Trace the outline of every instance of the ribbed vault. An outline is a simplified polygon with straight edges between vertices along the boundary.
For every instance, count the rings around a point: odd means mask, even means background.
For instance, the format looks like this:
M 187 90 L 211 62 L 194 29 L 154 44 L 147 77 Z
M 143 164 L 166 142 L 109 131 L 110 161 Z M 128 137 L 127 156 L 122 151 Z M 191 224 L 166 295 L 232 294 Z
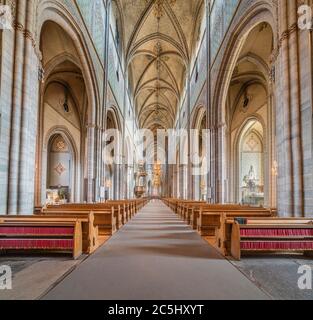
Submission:
M 186 81 L 186 76 L 190 61 L 192 42 L 194 34 L 194 25 L 202 0 L 187 1 L 183 0 L 126 0 L 122 2 L 124 20 L 128 23 L 125 31 L 126 57 L 128 64 L 128 72 L 132 88 L 136 111 L 139 121 L 140 127 L 154 130 L 158 128 L 173 128 L 178 108 L 180 104 Z

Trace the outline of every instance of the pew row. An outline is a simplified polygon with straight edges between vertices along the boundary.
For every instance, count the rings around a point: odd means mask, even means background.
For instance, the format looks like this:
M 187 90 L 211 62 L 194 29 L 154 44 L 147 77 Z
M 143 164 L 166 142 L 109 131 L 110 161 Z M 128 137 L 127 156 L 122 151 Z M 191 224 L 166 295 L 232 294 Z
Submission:
M 253 218 L 243 219 L 245 218 L 229 219 L 225 222 L 231 226 L 231 256 L 235 259 L 240 261 L 242 254 L 250 252 L 251 253 L 293 253 L 297 252 L 302 253 L 313 253 L 313 220 L 307 219 L 279 218 L 265 219 Z
M 4 253 L 9 252 L 41 252 L 70 253 L 75 260 L 80 257 L 83 251 L 82 220 L 78 219 L 60 218 L 47 219 L 44 217 L 22 217 L 18 216 L 13 218 L 3 217 L 0 218 L 0 252 Z
M 208 204 L 200 201 L 196 201 L 172 199 L 163 199 L 164 203 L 171 208 L 175 208 L 177 214 L 189 224 L 190 224 L 193 229 L 198 231 L 201 236 L 205 237 L 207 241 L 217 249 L 221 254 L 226 255 L 229 251 L 230 242 L 227 238 L 229 231 L 226 227 L 225 223 L 227 218 L 242 217 L 253 217 L 266 218 L 275 216 L 276 210 L 257 207 L 252 207 L 235 204 Z
M 121 220 L 120 211 L 116 208 L 112 207 L 106 208 L 99 208 L 93 205 L 74 205 L 51 206 L 44 208 L 41 214 L 47 216 L 56 216 L 63 217 L 61 216 L 84 217 L 88 215 L 91 211 L 94 216 L 94 224 L 98 229 L 98 234 L 100 238 L 111 236 L 121 227 Z

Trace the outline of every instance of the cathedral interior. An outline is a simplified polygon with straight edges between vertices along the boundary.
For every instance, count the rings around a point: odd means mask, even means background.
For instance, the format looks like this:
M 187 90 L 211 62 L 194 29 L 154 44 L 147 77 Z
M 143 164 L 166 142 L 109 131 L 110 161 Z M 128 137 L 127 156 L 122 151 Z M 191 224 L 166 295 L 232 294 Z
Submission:
M 0 291 L 0 300 L 49 299 L 117 299 L 188 299 L 211 300 L 236 299 L 313 300 L 312 282 L 299 278 L 299 268 L 305 266 L 313 272 L 313 62 L 312 30 L 298 28 L 299 4 L 297 0 L 6 0 L 0 0 L 0 265 L 7 266 L 13 277 L 11 287 Z M 310 8 L 312 0 L 302 1 Z

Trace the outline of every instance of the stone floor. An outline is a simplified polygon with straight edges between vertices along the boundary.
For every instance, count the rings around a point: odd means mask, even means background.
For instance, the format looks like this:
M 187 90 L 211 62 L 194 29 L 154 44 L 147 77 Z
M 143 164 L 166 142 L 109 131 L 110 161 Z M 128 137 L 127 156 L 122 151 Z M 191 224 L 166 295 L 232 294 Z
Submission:
M 13 278 L 12 281 L 12 290 L 0 290 L 0 300 L 34 300 L 38 299 L 48 291 L 69 272 L 87 257 L 83 256 L 78 260 L 73 260 L 67 256 L 56 256 L 47 258 L 35 256 L 29 257 L 21 257 L 12 256 L 8 257 L 0 257 L 0 266 L 2 265 L 11 266 Z
M 261 256 L 256 257 L 254 256 L 244 257 L 240 262 L 232 261 L 233 264 L 246 275 L 249 279 L 255 283 L 272 297 L 277 300 L 313 300 L 313 290 L 300 290 L 298 287 L 298 280 L 301 275 L 298 274 L 298 268 L 303 265 L 311 266 L 313 273 L 313 259 L 307 259 L 300 255 L 298 256 L 275 256 L 277 257 Z
M 13 290 L 0 292 L 0 300 L 9 299 L 123 299 L 157 299 L 161 300 L 170 299 L 271 299 L 313 299 L 313 290 L 302 291 L 298 289 L 297 283 L 299 275 L 297 273 L 299 265 L 313 265 L 313 260 L 306 259 L 301 256 L 288 256 L 270 257 L 266 256 L 246 257 L 239 262 L 225 260 L 211 247 L 183 222 L 161 203 L 156 202 L 149 205 L 121 230 L 117 233 L 94 254 L 88 258 L 84 256 L 76 262 L 65 256 L 45 257 L 0 257 L 0 265 L 10 265 L 13 271 Z

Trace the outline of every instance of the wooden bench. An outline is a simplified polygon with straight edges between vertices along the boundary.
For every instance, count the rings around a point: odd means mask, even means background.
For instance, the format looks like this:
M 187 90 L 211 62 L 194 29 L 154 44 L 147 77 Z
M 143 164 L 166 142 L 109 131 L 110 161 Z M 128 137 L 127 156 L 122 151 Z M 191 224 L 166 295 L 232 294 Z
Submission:
M 192 225 L 192 220 L 193 216 L 194 208 L 200 208 L 208 205 L 207 203 L 200 201 L 201 202 L 195 201 L 188 202 L 190 201 L 179 204 L 177 209 L 182 219 L 189 224 Z
M 197 229 L 201 236 L 205 237 L 213 246 L 223 254 L 226 255 L 227 247 L 226 241 L 226 237 L 225 222 L 227 218 L 240 216 L 245 217 L 259 217 L 264 218 L 273 216 L 271 210 L 267 209 L 249 209 L 245 208 L 239 209 L 233 210 L 235 209 L 224 208 L 218 209 L 203 209 L 198 219 L 197 225 Z
M 111 236 L 118 230 L 117 226 L 120 225 L 120 219 L 118 222 L 117 216 L 118 216 L 116 208 L 112 206 L 106 208 L 104 207 L 97 207 L 94 205 L 88 205 L 82 204 L 84 205 L 71 205 L 53 206 L 49 206 L 43 210 L 42 214 L 47 215 L 51 214 L 56 215 L 71 215 L 75 216 L 80 215 L 85 215 L 92 211 L 94 215 L 94 225 L 98 227 L 98 232 L 100 240 L 101 239 L 106 237 Z
M 266 219 L 249 218 L 247 219 L 239 218 L 241 219 L 231 219 L 226 222 L 232 226 L 231 241 L 231 254 L 234 259 L 240 260 L 243 253 L 249 252 L 258 253 L 262 252 L 267 253 L 292 253 L 296 252 L 307 253 L 305 252 L 313 253 L 313 220 L 307 219 L 278 218 Z
M 177 206 L 180 201 L 182 200 L 179 199 L 165 198 L 163 199 L 162 199 L 165 204 L 174 212 L 177 213 Z
M 234 210 L 243 210 L 264 211 L 268 211 L 268 209 L 245 206 L 240 205 L 236 204 L 210 204 L 196 203 L 198 204 L 189 205 L 190 209 L 189 210 L 190 217 L 189 218 L 190 224 L 194 230 L 198 230 L 198 226 L 200 218 L 201 213 L 208 213 L 212 211 L 214 212 L 218 211 L 221 212 L 227 210 L 227 211 Z
M 82 224 L 82 233 L 83 243 L 82 247 L 83 253 L 88 254 L 92 253 L 102 244 L 102 240 L 99 234 L 99 229 L 95 222 L 94 211 L 79 212 L 55 211 L 56 212 L 50 211 L 44 211 L 39 215 L 35 215 L 35 218 L 41 217 L 51 221 L 56 220 L 60 218 L 65 219 L 79 219 Z
M 121 206 L 120 207 L 122 219 L 122 223 L 125 224 L 129 221 L 130 221 L 132 217 L 136 214 L 136 205 L 134 201 L 109 201 L 105 204 Z
M 238 208 L 234 209 L 226 208 L 206 208 L 201 210 L 197 223 L 197 229 L 201 236 L 208 236 L 215 235 L 216 227 L 220 227 L 222 222 L 223 222 L 222 218 L 224 217 L 228 218 L 235 217 L 261 217 L 263 218 L 268 217 L 272 217 L 272 212 L 268 209 L 262 209 Z
M 136 210 L 135 211 L 136 213 L 140 211 L 147 203 L 149 203 L 150 200 L 147 198 L 141 198 L 143 199 L 138 199 L 132 200 L 135 202 L 135 206 Z
M 76 259 L 80 257 L 82 253 L 82 222 L 78 219 L 67 219 L 60 218 L 56 220 L 54 219 L 47 219 L 40 217 L 34 217 L 30 218 L 18 216 L 19 217 L 1 217 L 0 222 L 0 252 L 9 252 L 13 251 L 22 252 L 62 252 L 71 253 L 74 259 Z

